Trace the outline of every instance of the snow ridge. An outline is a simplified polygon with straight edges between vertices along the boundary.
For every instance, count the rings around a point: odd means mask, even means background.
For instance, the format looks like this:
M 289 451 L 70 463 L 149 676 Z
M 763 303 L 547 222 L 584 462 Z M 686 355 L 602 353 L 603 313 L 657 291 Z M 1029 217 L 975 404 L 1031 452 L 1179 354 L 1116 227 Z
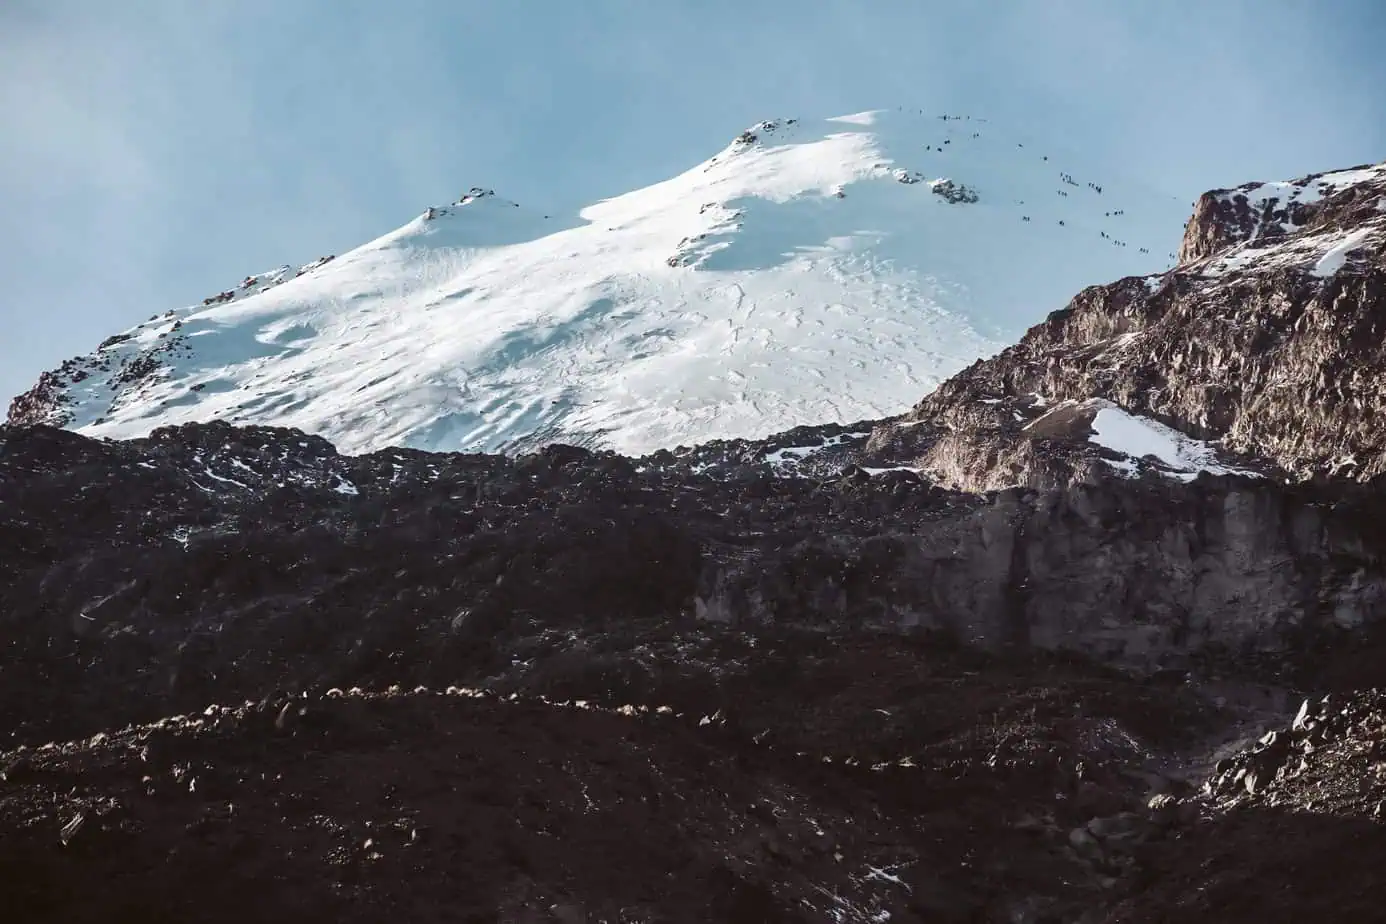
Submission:
M 667 181 L 561 215 L 528 209 L 479 187 L 342 256 L 256 276 L 195 306 L 168 312 L 111 338 L 91 355 L 70 360 L 12 406 L 11 421 L 58 423 L 98 437 L 135 438 L 157 427 L 212 419 L 300 428 L 356 454 L 392 445 L 431 450 L 517 451 L 555 440 L 631 453 L 708 440 L 759 437 L 800 425 L 878 418 L 900 413 L 952 374 L 999 348 L 1085 285 L 1168 267 L 1183 218 L 1181 205 L 1056 147 L 1010 137 L 984 120 L 897 110 L 867 112 L 829 120 L 766 120 L 743 132 L 714 157 Z

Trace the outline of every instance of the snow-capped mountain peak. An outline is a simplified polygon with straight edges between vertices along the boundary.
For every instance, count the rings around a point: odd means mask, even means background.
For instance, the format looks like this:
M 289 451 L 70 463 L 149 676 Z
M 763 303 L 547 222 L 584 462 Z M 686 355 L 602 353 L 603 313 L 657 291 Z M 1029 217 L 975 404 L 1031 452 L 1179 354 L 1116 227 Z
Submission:
M 897 110 L 868 112 L 825 120 L 779 119 L 760 122 L 684 174 L 565 215 L 521 205 L 480 186 L 349 253 L 250 277 L 194 306 L 158 315 L 51 372 L 11 406 L 11 421 L 59 423 L 96 436 L 134 437 L 162 425 L 212 419 L 291 426 L 325 436 L 350 453 L 397 445 L 429 449 L 514 449 L 554 440 L 639 452 L 713 438 L 756 437 L 801 424 L 879 417 L 901 412 L 942 381 L 1062 303 L 1082 285 L 1170 266 L 1183 217 L 1180 202 L 1148 191 L 1057 147 L 1009 137 L 985 120 Z

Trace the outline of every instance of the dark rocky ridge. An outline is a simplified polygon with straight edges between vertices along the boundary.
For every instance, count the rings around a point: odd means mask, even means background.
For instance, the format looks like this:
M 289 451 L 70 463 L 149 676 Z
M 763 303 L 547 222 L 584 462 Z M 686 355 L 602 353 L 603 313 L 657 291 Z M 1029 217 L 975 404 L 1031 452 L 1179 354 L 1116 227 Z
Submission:
M 1122 735 L 1137 731 L 1146 747 L 1178 745 L 1173 729 L 1200 721 L 1190 695 L 1161 702 L 1134 683 L 1055 663 L 1002 663 L 895 643 L 804 646 L 785 638 L 754 646 L 723 644 L 718 652 L 749 708 L 742 718 L 770 724 L 773 745 L 760 729 L 658 708 L 620 711 L 451 690 L 322 691 L 223 705 L 70 743 L 0 753 L 0 865 L 9 875 L 11 908 L 28 920 L 109 920 L 114 916 L 191 916 L 210 921 L 281 918 L 293 909 L 327 920 L 366 921 L 393 914 L 423 921 L 874 921 L 1032 920 L 1102 901 L 1111 875 L 1067 846 L 1068 829 L 1131 802 L 1150 784 L 1120 768 L 1134 756 Z M 988 725 L 977 729 L 972 709 L 987 710 Z M 1071 796 L 1056 806 L 1055 787 Z
M 968 368 L 927 397 L 901 419 L 877 427 L 863 455 L 866 464 L 917 466 L 941 483 L 964 490 L 991 490 L 1014 485 L 1044 488 L 1097 478 L 1111 467 L 1088 439 L 1084 420 L 1054 427 L 1055 405 L 1100 399 L 1221 447 L 1230 466 L 1303 479 L 1323 474 L 1367 480 L 1386 471 L 1386 445 L 1379 422 L 1386 413 L 1386 391 L 1380 371 L 1386 360 L 1386 169 L 1372 179 L 1342 188 L 1329 186 L 1317 203 L 1257 215 L 1259 236 L 1247 242 L 1249 217 L 1224 192 L 1207 194 L 1186 231 L 1184 264 L 1158 277 L 1130 278 L 1087 289 L 1003 353 Z M 1358 245 L 1335 273 L 1316 275 L 1318 263 L 1351 232 Z

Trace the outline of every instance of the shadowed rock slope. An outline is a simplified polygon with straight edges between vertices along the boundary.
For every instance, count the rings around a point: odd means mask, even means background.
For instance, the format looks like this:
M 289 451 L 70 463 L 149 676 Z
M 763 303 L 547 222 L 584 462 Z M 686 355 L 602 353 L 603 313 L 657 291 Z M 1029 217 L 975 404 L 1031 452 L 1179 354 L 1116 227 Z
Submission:
M 270 687 L 366 683 L 523 683 L 534 661 L 572 650 L 580 637 L 611 637 L 640 625 L 928 633 L 996 652 L 1070 651 L 1148 671 L 1218 658 L 1272 665 L 1376 624 L 1381 613 L 1386 495 L 1378 482 L 1284 485 L 1262 479 L 1204 476 L 1191 482 L 1116 478 L 1063 490 L 960 494 L 938 489 L 906 471 L 871 477 L 856 469 L 829 480 L 776 477 L 763 468 L 696 475 L 562 446 L 518 458 L 397 452 L 350 458 L 299 432 L 206 425 L 159 431 L 147 441 L 105 443 L 47 428 L 7 430 L 0 439 L 0 546 L 4 561 L 0 720 L 36 734 L 90 734 L 116 722 L 194 708 L 222 696 L 257 696 Z M 651 651 L 636 676 L 668 662 L 667 655 Z

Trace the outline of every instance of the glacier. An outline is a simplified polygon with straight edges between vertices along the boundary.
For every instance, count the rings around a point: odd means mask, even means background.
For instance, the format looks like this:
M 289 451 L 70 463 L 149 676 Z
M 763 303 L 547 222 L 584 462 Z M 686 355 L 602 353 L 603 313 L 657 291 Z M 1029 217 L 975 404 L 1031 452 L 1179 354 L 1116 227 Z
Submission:
M 951 374 L 996 351 L 1086 285 L 1172 266 L 1188 205 L 1052 145 L 1009 135 L 983 118 L 936 116 L 900 108 L 820 120 L 778 119 L 754 125 L 709 159 L 666 181 L 562 215 L 517 204 L 485 188 L 473 190 L 346 254 L 252 276 L 196 305 L 159 314 L 50 374 L 47 420 L 95 437 L 134 438 L 162 426 L 214 419 L 300 428 L 355 454 L 395 446 L 444 451 L 518 451 L 556 441 L 635 454 L 717 438 L 756 438 L 805 424 L 882 418 L 901 413 Z

